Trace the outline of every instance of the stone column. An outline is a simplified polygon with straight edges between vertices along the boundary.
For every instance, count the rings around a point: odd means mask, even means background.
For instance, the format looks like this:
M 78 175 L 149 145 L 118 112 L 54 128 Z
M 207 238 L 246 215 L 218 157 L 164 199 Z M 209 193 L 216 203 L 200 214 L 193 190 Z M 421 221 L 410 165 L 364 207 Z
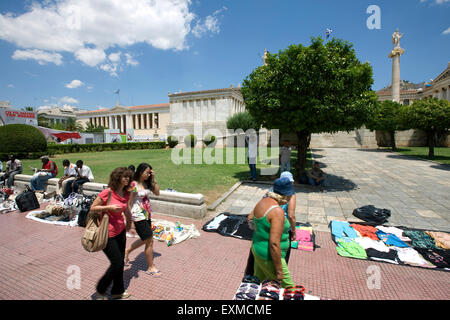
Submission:
M 391 53 L 388 58 L 392 58 L 392 100 L 398 102 L 400 101 L 400 57 L 404 52 L 404 50 L 400 48 L 395 48 Z
M 147 125 L 146 129 L 151 129 L 150 120 L 151 114 L 147 113 L 146 115 L 147 121 Z

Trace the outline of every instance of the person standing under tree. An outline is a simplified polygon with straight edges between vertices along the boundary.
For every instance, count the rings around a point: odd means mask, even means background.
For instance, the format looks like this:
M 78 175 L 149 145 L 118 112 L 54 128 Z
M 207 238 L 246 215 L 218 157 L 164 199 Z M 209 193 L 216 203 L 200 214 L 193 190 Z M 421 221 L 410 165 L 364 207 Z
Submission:
M 289 142 L 287 140 L 283 142 L 283 146 L 280 149 L 279 161 L 280 163 L 280 173 L 284 172 L 285 171 L 290 171 L 291 167 L 290 164 L 291 152 L 291 148 Z

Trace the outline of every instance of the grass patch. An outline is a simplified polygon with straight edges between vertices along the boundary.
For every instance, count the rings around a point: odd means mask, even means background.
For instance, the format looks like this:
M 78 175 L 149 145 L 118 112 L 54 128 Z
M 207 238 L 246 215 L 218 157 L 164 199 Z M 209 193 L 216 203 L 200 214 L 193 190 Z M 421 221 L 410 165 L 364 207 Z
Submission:
M 430 158 L 428 155 L 429 150 L 428 147 L 408 147 L 406 148 L 397 148 L 397 152 L 403 155 L 416 157 L 428 160 L 432 160 L 444 164 L 450 164 L 450 148 L 446 147 L 435 147 L 434 150 L 435 155 L 434 158 Z

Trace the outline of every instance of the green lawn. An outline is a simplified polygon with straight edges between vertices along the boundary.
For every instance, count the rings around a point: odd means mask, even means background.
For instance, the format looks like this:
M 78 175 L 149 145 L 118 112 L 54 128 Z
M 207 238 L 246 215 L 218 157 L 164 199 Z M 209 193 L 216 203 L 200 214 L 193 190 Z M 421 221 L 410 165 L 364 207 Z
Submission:
M 428 147 L 403 147 L 397 149 L 397 152 L 403 155 L 410 156 L 412 156 L 422 158 L 428 160 L 432 160 L 443 164 L 450 164 L 450 148 L 446 147 L 438 147 L 434 148 L 435 158 L 431 159 L 428 156 Z
M 183 149 L 156 150 L 128 150 L 88 153 L 79 153 L 56 155 L 53 159 L 59 167 L 58 177 L 63 176 L 62 159 L 68 159 L 73 163 L 80 159 L 92 170 L 96 182 L 107 183 L 109 179 L 109 175 L 114 168 L 121 166 L 137 165 L 142 162 L 147 162 L 152 166 L 161 189 L 171 188 L 181 192 L 194 193 L 202 193 L 205 197 L 208 204 L 212 203 L 238 181 L 250 179 L 250 171 L 246 161 L 246 149 L 238 148 L 216 149 L 204 148 L 206 149 L 195 149 L 190 158 L 186 157 L 189 163 L 175 164 L 172 160 L 172 150 L 181 156 L 185 155 Z M 32 174 L 31 166 L 40 168 L 43 164 L 39 160 L 23 160 L 24 174 Z M 222 160 L 223 164 L 207 164 L 203 152 L 209 152 L 212 156 Z M 270 149 L 259 148 L 262 161 L 270 159 Z M 292 152 L 291 167 L 295 164 L 297 154 L 295 150 Z M 277 176 L 260 176 L 260 180 L 272 180 Z M 256 169 L 269 168 L 264 164 L 258 164 Z

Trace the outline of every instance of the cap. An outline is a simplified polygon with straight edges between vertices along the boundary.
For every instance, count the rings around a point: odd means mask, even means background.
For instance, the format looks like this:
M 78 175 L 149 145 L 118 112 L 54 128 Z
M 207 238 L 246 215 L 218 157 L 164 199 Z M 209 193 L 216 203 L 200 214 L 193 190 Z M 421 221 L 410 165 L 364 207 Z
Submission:
M 294 182 L 294 179 L 292 173 L 288 171 L 285 171 L 281 173 L 280 178 L 287 178 L 292 182 Z
M 291 182 L 288 178 L 280 178 L 274 181 L 273 192 L 274 192 L 281 195 L 288 196 L 295 194 L 295 192 Z

